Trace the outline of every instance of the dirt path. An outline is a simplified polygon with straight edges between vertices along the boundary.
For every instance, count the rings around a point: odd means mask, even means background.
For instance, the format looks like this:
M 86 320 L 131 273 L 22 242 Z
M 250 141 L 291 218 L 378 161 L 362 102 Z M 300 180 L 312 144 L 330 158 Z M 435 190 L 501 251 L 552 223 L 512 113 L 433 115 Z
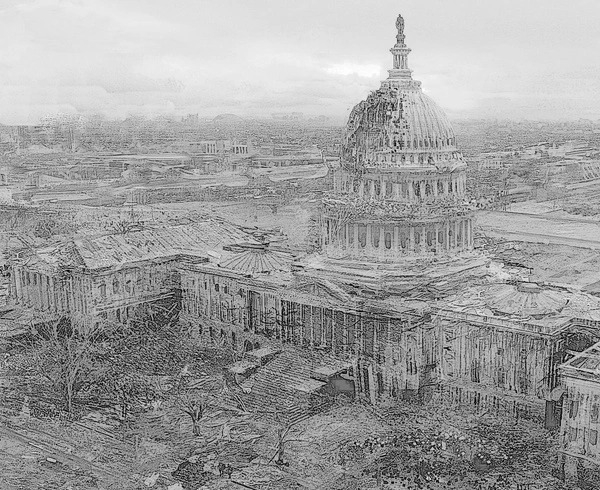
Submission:
M 75 471 L 81 470 L 94 476 L 103 482 L 105 488 L 123 488 L 123 484 L 127 478 L 100 467 L 83 458 L 60 449 L 44 440 L 35 438 L 23 433 L 2 423 L 0 426 L 0 449 L 13 454 L 18 451 L 20 445 L 22 450 L 32 449 L 36 450 L 44 456 L 64 465 Z M 33 430 L 28 432 L 36 432 Z

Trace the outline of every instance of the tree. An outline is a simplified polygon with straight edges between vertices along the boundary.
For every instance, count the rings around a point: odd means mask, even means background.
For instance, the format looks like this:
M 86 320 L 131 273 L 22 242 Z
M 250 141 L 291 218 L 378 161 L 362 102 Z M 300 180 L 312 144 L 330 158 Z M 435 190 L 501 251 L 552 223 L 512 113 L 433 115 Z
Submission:
M 102 376 L 102 380 L 99 384 L 100 391 L 103 395 L 108 396 L 111 401 L 116 401 L 119 408 L 121 421 L 126 421 L 133 409 L 141 405 L 147 405 L 158 398 L 158 391 L 157 387 L 135 372 L 129 373 L 123 373 L 120 369 L 113 366 L 104 372 Z
M 101 331 L 100 327 L 92 328 L 86 328 L 75 325 L 67 318 L 61 317 L 32 324 L 29 347 L 30 353 L 28 357 L 31 363 L 30 368 L 37 374 L 49 382 L 54 394 L 58 396 L 64 408 L 69 414 L 73 413 L 75 399 L 80 392 L 96 383 L 98 379 L 98 371 L 96 363 L 96 356 L 99 346 L 96 342 Z
M 189 385 L 188 378 L 183 374 L 179 379 L 177 386 L 177 405 L 180 410 L 191 418 L 193 435 L 200 435 L 199 421 L 203 418 L 207 405 L 206 399 L 202 394 L 198 393 Z

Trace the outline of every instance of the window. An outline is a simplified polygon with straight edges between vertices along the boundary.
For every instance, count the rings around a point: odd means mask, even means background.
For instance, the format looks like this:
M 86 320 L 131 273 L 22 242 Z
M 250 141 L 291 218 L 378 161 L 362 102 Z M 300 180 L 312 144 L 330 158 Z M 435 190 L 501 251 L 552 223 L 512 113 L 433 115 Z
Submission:
M 215 284 L 214 287 L 216 292 L 219 292 L 220 289 L 219 284 Z
M 113 293 L 118 293 L 120 284 L 118 278 L 115 277 L 113 280 Z
M 223 289 L 224 294 L 228 294 L 228 287 L 226 286 L 224 286 Z
M 575 441 L 577 438 L 577 428 L 575 427 L 569 427 L 569 440 L 571 441 Z
M 420 197 L 420 183 L 418 182 L 414 182 L 413 185 L 414 194 L 416 197 Z
M 379 246 L 380 238 L 380 227 L 378 226 L 373 226 L 372 231 L 372 245 L 376 248 L 380 247 Z
M 427 231 L 426 237 L 427 245 L 432 247 L 434 235 L 432 231 Z
M 359 243 L 361 248 L 364 248 L 366 245 L 366 236 L 367 234 L 365 225 L 359 225 Z
M 33 276 L 33 285 L 36 286 L 37 284 L 37 278 L 38 274 L 36 273 L 34 273 Z
M 393 186 L 392 182 L 387 182 L 386 185 L 386 197 L 391 198 L 393 193 Z
M 388 233 L 385 233 L 385 248 L 387 249 L 391 249 L 392 241 L 392 236 L 390 232 L 386 232 Z
M 571 401 L 570 409 L 569 413 L 569 417 L 571 418 L 575 418 L 576 417 L 578 412 L 579 402 L 577 401 Z
M 103 298 L 106 298 L 106 285 L 103 283 L 99 285 L 100 296 Z
M 591 430 L 590 433 L 590 438 L 589 438 L 591 446 L 592 445 L 597 445 L 598 439 L 598 431 L 596 430 Z
M 598 406 L 597 404 L 593 404 L 591 408 L 591 410 L 590 419 L 592 423 L 597 423 L 598 421 L 598 417 L 599 413 Z

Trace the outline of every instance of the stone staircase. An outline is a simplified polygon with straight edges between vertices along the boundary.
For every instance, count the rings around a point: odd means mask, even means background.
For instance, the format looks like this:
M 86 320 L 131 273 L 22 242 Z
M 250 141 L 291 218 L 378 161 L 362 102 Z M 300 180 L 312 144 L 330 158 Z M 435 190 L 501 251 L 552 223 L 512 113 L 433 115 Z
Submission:
M 327 383 L 312 377 L 314 369 L 335 362 L 320 355 L 293 348 L 289 348 L 281 352 L 268 362 L 242 383 L 238 395 L 246 409 L 272 420 L 288 425 L 298 423 L 308 418 L 320 410 L 324 409 L 329 403 L 327 396 L 318 391 Z

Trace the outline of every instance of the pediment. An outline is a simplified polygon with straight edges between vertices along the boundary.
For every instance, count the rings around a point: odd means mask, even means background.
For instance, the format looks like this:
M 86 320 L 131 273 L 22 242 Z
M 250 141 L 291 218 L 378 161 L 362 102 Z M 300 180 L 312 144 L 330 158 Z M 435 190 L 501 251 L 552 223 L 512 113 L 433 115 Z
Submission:
M 350 296 L 342 288 L 327 280 L 319 279 L 321 280 L 315 279 L 309 280 L 305 279 L 300 283 L 296 284 L 294 289 L 319 297 L 322 299 L 335 302 L 346 302 L 350 300 Z

